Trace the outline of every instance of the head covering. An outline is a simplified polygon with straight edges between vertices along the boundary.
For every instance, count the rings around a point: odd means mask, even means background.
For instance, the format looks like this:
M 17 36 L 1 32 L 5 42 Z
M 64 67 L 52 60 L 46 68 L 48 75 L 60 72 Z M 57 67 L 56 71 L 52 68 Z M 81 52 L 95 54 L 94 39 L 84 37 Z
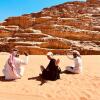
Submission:
M 18 52 L 18 49 L 14 49 L 16 48 L 12 49 L 12 53 L 10 53 L 14 56 L 16 56 Z
M 53 57 L 53 53 L 52 52 L 48 52 L 47 55 L 48 56 Z
M 13 71 L 16 76 L 17 74 L 17 73 L 15 69 L 16 68 L 15 65 L 15 60 L 13 55 L 11 53 L 10 56 L 8 60 L 9 67 L 13 68 L 13 70 L 11 71 Z
M 12 51 L 18 51 L 18 49 L 14 48 L 13 47 Z
M 75 50 L 73 50 L 73 54 L 76 54 L 77 56 L 81 56 L 80 55 L 79 51 Z

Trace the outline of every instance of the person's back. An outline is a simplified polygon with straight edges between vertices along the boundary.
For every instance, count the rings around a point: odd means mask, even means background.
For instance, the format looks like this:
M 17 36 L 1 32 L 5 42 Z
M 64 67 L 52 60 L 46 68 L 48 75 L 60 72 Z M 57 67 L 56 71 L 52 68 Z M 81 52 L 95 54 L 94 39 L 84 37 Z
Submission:
M 47 68 L 45 69 L 49 72 L 48 75 L 50 77 L 47 77 L 51 80 L 55 80 L 60 78 L 59 73 L 60 73 L 60 69 L 59 71 L 58 66 L 56 66 L 55 62 L 56 64 L 56 60 L 55 59 L 51 59 L 49 64 Z
M 52 54 L 50 51 L 47 55 L 47 57 L 50 61 L 46 69 L 45 68 L 41 68 L 43 69 L 42 72 L 42 77 L 47 80 L 56 80 L 60 78 L 60 68 L 58 66 L 58 62 L 60 62 L 52 57 L 54 56 L 51 56 Z M 50 52 L 50 55 L 49 54 Z M 42 67 L 43 67 L 43 66 L 42 65 Z
M 55 59 L 51 59 L 49 64 L 48 65 L 46 69 L 50 71 L 54 71 L 57 67 L 55 64 L 56 59 L 55 61 Z
M 76 56 L 78 57 L 74 58 L 74 61 L 75 65 L 74 66 L 76 71 L 80 73 L 81 71 L 82 73 L 82 61 L 81 57 Z
M 69 66 L 65 69 L 68 71 L 72 73 L 74 73 L 78 74 L 82 72 L 82 60 L 79 52 L 75 50 L 72 51 L 68 53 L 67 57 L 72 60 L 74 60 L 74 65 L 73 66 Z M 73 58 L 72 58 L 68 56 L 70 54 L 74 55 L 73 56 Z

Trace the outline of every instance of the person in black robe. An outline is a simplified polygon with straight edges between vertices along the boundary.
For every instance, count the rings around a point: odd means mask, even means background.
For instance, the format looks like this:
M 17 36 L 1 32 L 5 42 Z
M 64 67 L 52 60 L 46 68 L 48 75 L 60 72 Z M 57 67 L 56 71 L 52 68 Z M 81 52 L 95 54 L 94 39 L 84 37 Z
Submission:
M 47 67 L 48 68 L 44 68 L 44 66 L 41 66 L 41 70 L 42 72 L 41 76 L 43 79 L 55 81 L 54 80 L 60 79 L 60 74 L 61 70 L 59 66 L 58 65 L 60 61 L 58 58 L 57 60 L 53 58 L 53 53 L 52 52 L 48 52 L 47 55 L 47 57 L 50 61 Z

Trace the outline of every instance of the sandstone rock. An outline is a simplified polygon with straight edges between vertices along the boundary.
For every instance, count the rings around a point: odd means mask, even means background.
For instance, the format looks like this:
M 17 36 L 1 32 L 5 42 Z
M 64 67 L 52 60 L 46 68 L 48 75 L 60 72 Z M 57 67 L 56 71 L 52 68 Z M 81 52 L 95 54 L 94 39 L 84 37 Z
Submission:
M 31 17 L 24 16 L 21 16 L 17 17 L 11 17 L 5 20 L 5 21 L 7 21 L 2 24 L 6 26 L 10 25 L 14 25 L 18 26 L 22 28 L 26 28 L 32 26 L 33 23 Z
M 87 0 L 87 2 L 94 3 L 100 3 L 100 0 Z
M 5 29 L 5 26 L 2 26 L 1 24 L 0 29 L 0 30 L 3 29 Z
M 0 30 L 0 37 L 7 37 L 14 36 L 12 35 L 15 33 L 11 32 L 4 30 Z
M 95 31 L 100 31 L 100 26 L 94 26 L 93 29 Z
M 5 30 L 6 29 L 13 31 L 18 31 L 19 30 L 19 26 L 11 25 L 9 26 L 5 26 Z
M 81 2 L 77 1 L 73 2 L 69 2 L 51 7 L 49 8 L 44 8 L 41 12 L 28 14 L 25 14 L 21 16 L 15 17 L 10 17 L 7 19 L 2 23 L 0 23 L 0 49 L 2 51 L 10 51 L 11 49 L 17 47 L 20 51 L 22 55 L 24 51 L 28 51 L 30 55 L 31 54 L 45 54 L 49 51 L 51 51 L 56 54 L 65 54 L 69 48 L 80 50 L 81 54 L 100 54 L 100 0 L 87 0 L 87 2 Z

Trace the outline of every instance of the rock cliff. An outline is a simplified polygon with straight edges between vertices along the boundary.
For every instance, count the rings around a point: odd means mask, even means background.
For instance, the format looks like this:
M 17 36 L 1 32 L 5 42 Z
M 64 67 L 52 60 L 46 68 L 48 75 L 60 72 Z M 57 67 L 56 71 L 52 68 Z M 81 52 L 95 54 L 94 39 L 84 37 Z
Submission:
M 49 8 L 45 8 L 40 12 L 28 14 L 25 14 L 21 16 L 14 17 L 10 17 L 7 19 L 2 23 L 0 23 L 0 51 L 9 51 L 13 48 L 15 47 L 19 49 L 22 54 L 24 50 L 28 51 L 31 54 L 44 54 L 49 51 L 51 51 L 55 53 L 56 54 L 66 54 L 67 50 L 71 48 L 79 50 L 81 53 L 82 54 L 100 54 L 100 0 L 88 0 L 85 2 L 76 2 L 78 1 L 72 2 L 67 2 L 63 4 L 57 5 Z

